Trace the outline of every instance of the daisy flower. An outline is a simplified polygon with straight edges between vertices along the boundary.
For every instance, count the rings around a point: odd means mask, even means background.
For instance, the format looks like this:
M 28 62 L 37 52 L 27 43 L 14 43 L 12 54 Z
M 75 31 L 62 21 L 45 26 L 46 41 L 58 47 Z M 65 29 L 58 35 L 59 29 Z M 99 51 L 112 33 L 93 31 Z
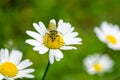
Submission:
M 113 25 L 109 23 L 105 22 L 103 22 L 100 27 L 101 28 L 96 27 L 94 30 L 96 34 L 100 41 L 101 41 L 107 44 L 108 47 L 114 50 L 120 50 L 120 30 L 118 25 Z
M 12 50 L 9 55 L 9 51 L 6 49 L 1 49 L 0 52 L 0 80 L 6 79 L 7 80 L 13 80 L 19 78 L 25 78 L 23 77 L 28 78 L 33 78 L 35 77 L 31 74 L 30 73 L 34 72 L 34 69 L 30 68 L 26 69 L 28 67 L 32 65 L 32 61 L 31 63 L 29 59 L 28 59 L 21 61 L 23 55 L 21 54 L 23 53 L 17 50 Z
M 81 44 L 82 39 L 77 37 L 78 36 L 78 32 L 73 32 L 74 28 L 75 27 L 70 27 L 72 26 L 68 23 L 63 22 L 63 20 L 59 20 L 57 25 L 56 22 L 53 18 L 52 20 L 50 20 L 48 27 L 48 29 L 46 29 L 45 25 L 41 22 L 38 23 L 40 24 L 33 23 L 33 25 L 37 32 L 30 31 L 26 31 L 26 33 L 30 36 L 34 38 L 35 39 L 30 39 L 26 40 L 26 44 L 27 43 L 33 46 L 34 46 L 33 50 L 38 51 L 39 51 L 40 54 L 43 54 L 49 51 L 49 60 L 52 65 L 54 63 L 54 59 L 55 57 L 56 61 L 60 61 L 63 57 L 63 55 L 61 51 L 62 50 L 67 50 L 78 49 L 72 45 L 77 44 Z
M 108 55 L 104 54 L 105 55 L 95 54 L 94 55 L 90 55 L 86 57 L 83 61 L 84 65 L 86 69 L 89 74 L 101 74 L 105 72 L 110 72 L 114 64 L 114 62 L 110 59 Z

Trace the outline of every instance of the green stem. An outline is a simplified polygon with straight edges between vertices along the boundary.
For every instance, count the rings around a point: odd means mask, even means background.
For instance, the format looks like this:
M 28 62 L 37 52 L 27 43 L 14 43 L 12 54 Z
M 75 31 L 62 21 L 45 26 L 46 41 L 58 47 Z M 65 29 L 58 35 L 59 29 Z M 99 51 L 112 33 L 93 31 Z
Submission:
M 42 80 L 45 80 L 45 78 L 47 74 L 50 64 L 49 60 L 46 68 L 46 69 L 42 78 Z

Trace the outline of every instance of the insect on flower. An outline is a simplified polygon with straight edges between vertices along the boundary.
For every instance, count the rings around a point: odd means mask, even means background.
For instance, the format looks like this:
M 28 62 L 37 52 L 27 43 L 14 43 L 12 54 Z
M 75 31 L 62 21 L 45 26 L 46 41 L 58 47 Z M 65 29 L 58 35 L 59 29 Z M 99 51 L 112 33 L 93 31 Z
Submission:
M 55 24 L 51 22 L 49 24 L 49 32 L 51 33 L 48 33 L 52 40 L 53 41 L 54 41 L 56 37 L 60 37 L 56 34 L 58 34 L 58 32 Z
M 52 22 L 50 22 L 49 25 L 48 29 L 48 33 L 45 34 L 44 38 L 43 42 L 44 40 L 44 45 L 49 47 L 55 49 L 59 48 L 64 45 L 64 41 L 62 37 L 63 36 L 60 36 L 57 30 L 56 25 Z M 57 47 L 54 47 L 54 43 L 56 46 Z M 50 44 L 53 43 L 53 45 Z
M 79 44 L 81 44 L 82 39 L 77 37 L 78 36 L 78 32 L 72 32 L 74 31 L 74 27 L 73 27 L 68 23 L 63 22 L 63 20 L 59 20 L 57 25 L 56 22 L 53 18 L 52 20 L 50 20 L 48 27 L 48 29 L 46 29 L 45 25 L 41 22 L 38 23 L 40 24 L 33 23 L 34 28 L 38 31 L 38 33 L 31 31 L 27 31 L 27 34 L 35 39 L 30 39 L 26 40 L 26 44 L 27 43 L 34 46 L 33 50 L 38 51 L 39 51 L 40 54 L 43 54 L 47 52 L 48 50 L 49 52 L 49 60 L 52 65 L 54 63 L 54 59 L 56 59 L 58 61 L 60 61 L 63 57 L 63 55 L 61 51 L 59 50 L 67 50 L 78 49 L 72 45 Z

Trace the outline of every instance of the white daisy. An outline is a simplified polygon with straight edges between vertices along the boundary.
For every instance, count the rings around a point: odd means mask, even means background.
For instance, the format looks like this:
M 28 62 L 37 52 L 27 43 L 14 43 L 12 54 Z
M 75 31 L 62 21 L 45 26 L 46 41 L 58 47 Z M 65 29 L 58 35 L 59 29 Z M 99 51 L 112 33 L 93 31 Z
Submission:
M 120 50 L 120 30 L 118 25 L 113 25 L 106 22 L 103 22 L 100 27 L 101 28 L 97 28 L 97 26 L 94 30 L 96 34 L 100 41 L 101 41 L 107 44 L 108 47 L 114 50 Z
M 114 62 L 110 59 L 108 55 L 104 54 L 105 55 L 95 54 L 94 55 L 90 55 L 85 58 L 83 62 L 86 69 L 89 74 L 97 74 L 95 73 L 100 74 L 101 74 L 105 72 L 110 72 L 114 64 Z
M 63 54 L 62 53 L 59 49 L 63 50 L 67 50 L 78 49 L 75 47 L 71 45 L 77 44 L 81 44 L 82 39 L 81 38 L 77 38 L 78 34 L 77 32 L 73 32 L 74 28 L 75 27 L 70 27 L 72 26 L 68 23 L 63 22 L 63 20 L 59 20 L 58 24 L 55 23 L 57 22 L 53 19 L 51 20 L 50 21 L 50 22 L 48 26 L 48 29 L 46 29 L 45 25 L 41 22 L 38 23 L 40 24 L 33 23 L 34 28 L 38 31 L 37 32 L 29 31 L 25 32 L 30 36 L 34 38 L 35 39 L 30 39 L 26 40 L 26 44 L 27 43 L 34 46 L 33 50 L 38 51 L 39 51 L 40 54 L 43 54 L 47 52 L 48 50 L 49 52 L 49 60 L 52 65 L 54 62 L 54 58 L 58 61 L 59 61 L 63 58 Z
M 28 59 L 21 61 L 23 55 L 21 54 L 23 53 L 17 50 L 12 50 L 10 54 L 9 55 L 9 51 L 6 49 L 1 49 L 0 52 L 0 80 L 5 79 L 9 80 L 13 80 L 19 78 L 25 78 L 23 77 L 28 78 L 33 78 L 35 77 L 31 74 L 30 73 L 34 72 L 34 69 L 30 68 L 26 69 L 28 67 L 32 65 L 32 61 L 31 63 L 29 59 Z

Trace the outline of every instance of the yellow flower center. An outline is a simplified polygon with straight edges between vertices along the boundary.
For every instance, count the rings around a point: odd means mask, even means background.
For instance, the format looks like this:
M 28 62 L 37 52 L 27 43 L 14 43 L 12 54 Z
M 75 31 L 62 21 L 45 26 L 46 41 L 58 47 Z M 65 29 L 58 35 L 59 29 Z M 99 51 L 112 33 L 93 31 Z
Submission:
M 117 42 L 116 38 L 112 35 L 107 35 L 106 38 L 111 44 L 116 44 Z
M 98 63 L 97 63 L 93 65 L 94 69 L 96 70 L 94 71 L 100 72 L 102 70 L 102 66 Z
M 49 33 L 51 34 L 47 33 L 44 37 L 43 42 L 45 46 L 51 49 L 57 49 L 63 46 L 64 42 L 63 37 L 62 39 L 62 35 L 61 37 L 58 33 L 54 34 Z
M 18 70 L 15 64 L 14 64 L 10 62 L 5 62 L 1 64 L 0 67 L 0 73 L 5 76 L 10 77 L 10 78 L 16 76 L 18 74 Z

